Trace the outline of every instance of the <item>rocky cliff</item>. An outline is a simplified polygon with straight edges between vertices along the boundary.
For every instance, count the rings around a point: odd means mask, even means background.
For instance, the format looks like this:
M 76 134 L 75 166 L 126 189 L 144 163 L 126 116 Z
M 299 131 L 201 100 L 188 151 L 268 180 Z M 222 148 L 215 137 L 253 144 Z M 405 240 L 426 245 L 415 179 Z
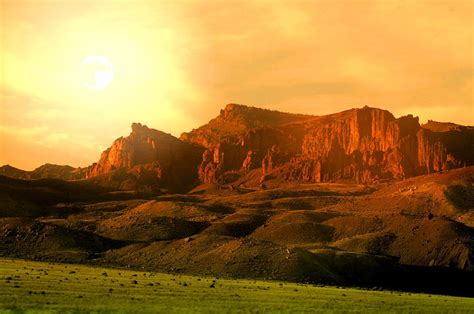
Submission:
M 425 126 L 420 125 L 417 117 L 411 115 L 395 118 L 389 111 L 368 107 L 348 110 L 343 112 L 320 117 L 288 114 L 233 104 L 227 106 L 220 114 L 208 124 L 181 136 L 181 140 L 199 144 L 206 148 L 198 171 L 200 180 L 209 183 L 222 182 L 226 172 L 237 171 L 242 177 L 251 170 L 261 168 L 261 183 L 267 180 L 317 182 L 346 180 L 367 183 L 390 179 L 400 179 L 474 164 L 474 128 L 440 123 L 431 121 Z M 250 122 L 245 122 L 245 117 L 249 117 Z M 259 123 L 254 122 L 258 116 Z M 221 132 L 219 126 L 226 131 Z
M 132 131 L 129 136 L 116 139 L 110 147 L 102 153 L 99 161 L 88 168 L 86 178 L 94 180 L 101 184 L 112 186 L 121 189 L 146 190 L 167 189 L 175 191 L 186 189 L 197 182 L 197 166 L 200 161 L 202 150 L 199 146 L 182 141 L 171 135 L 134 122 L 131 127 Z
M 179 139 L 171 135 L 137 123 L 132 124 L 132 131 L 129 136 L 118 138 L 101 156 L 98 162 L 85 169 L 48 165 L 36 169 L 33 173 L 6 166 L 0 169 L 0 174 L 24 178 L 55 177 L 69 180 L 86 178 L 100 184 L 123 190 L 143 190 L 150 191 L 162 189 L 177 191 L 184 191 L 200 183 L 262 185 L 271 182 L 278 185 L 282 182 L 320 182 L 343 181 L 366 183 L 405 178 L 467 166 L 474 165 L 474 127 L 431 121 L 423 125 L 412 115 L 396 118 L 389 111 L 368 107 L 358 108 L 323 116 L 293 114 L 234 104 L 229 104 L 210 122 L 188 133 L 183 133 Z

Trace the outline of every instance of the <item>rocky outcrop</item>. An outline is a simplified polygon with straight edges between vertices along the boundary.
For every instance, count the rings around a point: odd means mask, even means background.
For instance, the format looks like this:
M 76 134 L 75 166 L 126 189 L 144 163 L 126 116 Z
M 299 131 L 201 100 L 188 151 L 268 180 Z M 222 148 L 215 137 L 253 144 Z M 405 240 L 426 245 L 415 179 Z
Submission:
M 220 111 L 220 115 L 205 125 L 188 133 L 183 133 L 180 138 L 184 141 L 200 145 L 206 148 L 199 169 L 199 179 L 205 183 L 219 183 L 219 176 L 228 171 L 242 170 L 247 171 L 262 167 L 262 161 L 272 150 L 282 152 L 279 157 L 280 162 L 289 161 L 291 157 L 300 153 L 301 145 L 305 131 L 303 122 L 317 118 L 309 115 L 292 114 L 233 104 L 228 104 L 225 109 Z
M 461 130 L 453 129 L 443 132 L 434 132 L 421 127 L 417 118 L 410 115 L 396 119 L 389 111 L 365 107 L 353 110 L 346 115 L 335 120 L 313 125 L 304 139 L 302 149 L 302 157 L 294 162 L 288 179 L 292 180 L 315 181 L 333 181 L 349 179 L 357 182 L 368 183 L 385 179 L 401 179 L 418 175 L 457 168 L 474 163 L 474 159 L 469 153 L 474 147 L 474 138 L 470 129 Z
M 462 167 L 474 164 L 474 158 L 470 152 L 474 151 L 474 128 L 441 123 L 430 121 L 426 126 L 421 126 L 417 117 L 411 115 L 396 118 L 388 111 L 375 108 L 365 107 L 325 116 L 306 116 L 272 112 L 240 105 L 228 105 L 225 110 L 208 124 L 181 136 L 182 140 L 199 144 L 207 148 L 199 167 L 199 177 L 202 182 L 214 183 L 219 181 L 219 177 L 229 171 L 239 171 L 243 174 L 261 166 L 261 182 L 271 178 L 286 181 L 321 182 L 347 180 L 355 182 L 368 183 L 391 179 L 401 179 L 413 176 Z M 258 124 L 255 117 L 261 119 Z M 251 114 L 254 109 L 255 115 Z
M 203 148 L 193 144 L 181 141 L 172 135 L 152 129 L 138 123 L 132 123 L 132 131 L 129 136 L 119 138 L 113 142 L 112 146 L 103 152 L 98 162 L 89 167 L 86 178 L 92 178 L 105 185 L 114 185 L 121 189 L 134 189 L 146 187 L 145 190 L 152 190 L 160 188 L 170 189 L 174 191 L 180 191 L 188 188 L 197 182 L 197 171 Z M 115 176 L 106 176 L 113 172 Z
M 418 119 L 412 116 L 408 116 L 397 119 L 388 111 L 366 107 L 361 109 L 352 110 L 342 115 L 313 124 L 305 136 L 303 141 L 301 158 L 295 160 L 288 177 L 291 180 L 313 181 L 318 182 L 322 181 L 353 180 L 359 182 L 369 182 L 387 178 L 395 178 L 399 179 L 415 175 L 417 171 L 416 159 L 416 133 L 419 128 Z
M 218 181 L 218 177 L 222 174 L 223 162 L 223 155 L 224 154 L 220 155 L 219 148 L 217 147 L 214 149 L 209 149 L 205 150 L 202 156 L 202 161 L 199 166 L 198 171 L 200 181 L 206 183 L 215 183 Z
M 474 161 L 474 129 L 473 127 L 464 127 L 460 128 L 450 128 L 445 131 L 437 132 L 422 128 L 417 132 L 418 146 L 418 158 L 419 174 L 432 173 L 472 165 Z
M 393 179 L 400 179 L 467 166 L 474 165 L 474 127 L 431 121 L 424 125 L 420 125 L 418 118 L 411 115 L 396 118 L 389 111 L 368 107 L 358 108 L 323 116 L 316 116 L 286 113 L 234 104 L 229 104 L 209 123 L 182 135 L 179 139 L 171 135 L 137 123 L 132 124 L 132 131 L 129 136 L 118 138 L 101 156 L 98 162 L 85 169 L 63 166 L 45 165 L 32 172 L 27 172 L 8 166 L 0 168 L 0 173 L 23 178 L 56 177 L 68 180 L 86 178 L 100 184 L 120 189 L 147 190 L 165 189 L 183 192 L 199 182 L 224 184 L 236 181 L 257 185 L 272 179 L 277 183 L 285 181 L 312 182 L 345 181 L 367 183 Z
M 246 132 L 263 128 L 275 128 L 297 122 L 311 120 L 315 116 L 299 114 L 293 114 L 247 106 L 235 104 L 228 104 L 225 109 L 221 110 L 219 116 L 211 120 L 206 124 L 187 133 L 183 133 L 180 137 L 181 141 L 192 142 L 203 146 L 207 148 L 211 148 L 221 143 L 225 139 L 238 137 Z

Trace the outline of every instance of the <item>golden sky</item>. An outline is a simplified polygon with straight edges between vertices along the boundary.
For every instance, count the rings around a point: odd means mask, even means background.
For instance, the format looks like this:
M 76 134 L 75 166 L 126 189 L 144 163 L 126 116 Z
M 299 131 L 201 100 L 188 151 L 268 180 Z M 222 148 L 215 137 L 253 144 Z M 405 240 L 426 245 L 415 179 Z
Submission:
M 131 122 L 140 122 L 175 135 L 199 126 L 218 114 L 219 109 L 232 102 L 286 111 L 320 115 L 366 105 L 388 109 L 397 116 L 410 113 L 420 116 L 422 122 L 428 119 L 474 125 L 473 0 L 405 1 L 312 0 L 308 1 L 182 0 L 89 1 L 85 0 L 0 0 L 0 162 L 29 170 L 47 162 L 85 167 L 99 158 L 100 153 L 117 137 L 129 134 Z M 115 77 L 110 85 L 100 91 L 86 88 L 81 75 L 83 59 L 94 55 L 104 56 L 113 64 Z

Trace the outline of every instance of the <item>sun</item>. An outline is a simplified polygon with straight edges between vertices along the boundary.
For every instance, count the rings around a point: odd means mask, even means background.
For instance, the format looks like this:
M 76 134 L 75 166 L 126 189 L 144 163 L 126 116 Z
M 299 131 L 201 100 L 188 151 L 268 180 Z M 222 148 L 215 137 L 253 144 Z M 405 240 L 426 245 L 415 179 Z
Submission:
M 107 87 L 113 81 L 114 77 L 114 68 L 112 63 L 107 58 L 103 56 L 88 56 L 83 60 L 81 69 L 82 71 L 82 81 L 84 86 L 89 89 L 96 90 L 103 89 Z

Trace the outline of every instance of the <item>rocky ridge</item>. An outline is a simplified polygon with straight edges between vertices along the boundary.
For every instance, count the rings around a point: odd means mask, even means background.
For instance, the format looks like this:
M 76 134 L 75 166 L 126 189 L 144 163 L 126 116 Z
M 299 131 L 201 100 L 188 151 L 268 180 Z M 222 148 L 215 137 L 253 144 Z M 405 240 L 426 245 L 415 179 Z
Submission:
M 210 122 L 177 138 L 171 135 L 137 123 L 132 123 L 132 131 L 129 136 L 116 139 L 110 147 L 102 153 L 99 161 L 84 169 L 70 167 L 61 171 L 39 171 L 43 166 L 34 171 L 35 175 L 5 166 L 0 169 L 4 175 L 28 179 L 44 177 L 54 177 L 68 180 L 85 178 L 100 184 L 123 190 L 139 190 L 154 191 L 162 189 L 176 191 L 184 191 L 203 183 L 255 186 L 270 184 L 277 185 L 283 182 L 331 182 L 342 181 L 362 183 L 373 183 L 387 180 L 400 179 L 474 165 L 474 127 L 431 121 L 421 126 L 418 118 L 411 115 L 396 118 L 389 111 L 370 107 L 356 108 L 333 114 L 320 116 L 287 113 L 234 104 L 229 104 Z M 47 169 L 53 167 L 68 167 L 49 165 Z
M 189 188 L 197 182 L 196 166 L 203 151 L 200 147 L 191 143 L 184 142 L 169 134 L 149 128 L 139 123 L 133 123 L 130 136 L 117 138 L 110 147 L 102 153 L 98 162 L 90 166 L 86 174 L 86 178 L 95 180 L 99 183 L 105 185 L 117 184 L 117 188 L 137 190 L 143 189 L 152 190 L 159 188 L 178 190 Z M 113 176 L 107 176 L 112 172 Z
M 471 153 L 474 149 L 474 128 L 441 123 L 432 121 L 425 126 L 420 125 L 418 118 L 411 115 L 395 118 L 389 111 L 367 107 L 319 117 L 288 114 L 283 123 L 262 123 L 256 127 L 226 133 L 216 140 L 215 121 L 220 121 L 224 127 L 233 122 L 227 117 L 240 117 L 242 112 L 248 112 L 251 107 L 236 105 L 228 105 L 212 123 L 182 135 L 181 139 L 207 147 L 198 169 L 200 180 L 207 183 L 222 182 L 226 172 L 237 170 L 242 177 L 251 169 L 261 168 L 260 182 L 276 178 L 282 181 L 327 182 L 346 180 L 362 183 L 370 183 L 388 179 L 400 179 L 472 165 L 474 161 Z
M 0 168 L 0 175 L 6 176 L 19 179 L 27 179 L 29 180 L 45 178 L 53 178 L 65 180 L 76 180 L 84 178 L 87 168 L 75 168 L 70 166 L 64 165 L 59 165 L 51 164 L 47 163 L 31 171 L 27 171 L 16 168 L 10 165 L 5 165 Z

